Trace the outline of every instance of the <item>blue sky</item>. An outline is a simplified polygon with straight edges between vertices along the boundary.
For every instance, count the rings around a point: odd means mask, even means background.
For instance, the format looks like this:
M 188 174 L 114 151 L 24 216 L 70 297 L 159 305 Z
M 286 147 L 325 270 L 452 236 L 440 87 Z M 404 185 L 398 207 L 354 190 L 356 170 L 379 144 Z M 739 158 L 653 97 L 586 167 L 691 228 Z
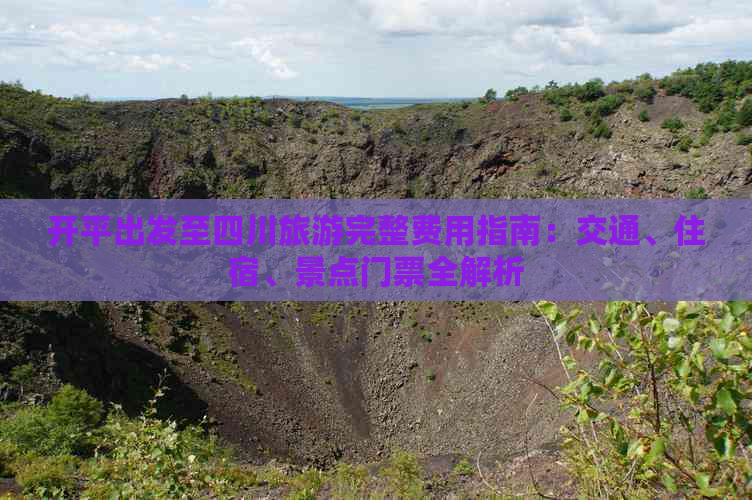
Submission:
M 351 0 L 0 0 L 0 80 L 21 80 L 26 87 L 61 96 L 87 93 L 94 97 L 161 97 L 187 95 L 304 95 L 445 97 L 481 95 L 489 86 L 503 91 L 515 86 L 586 80 L 595 76 L 618 80 L 647 71 L 659 75 L 700 62 L 752 58 L 752 8 L 746 0 Z

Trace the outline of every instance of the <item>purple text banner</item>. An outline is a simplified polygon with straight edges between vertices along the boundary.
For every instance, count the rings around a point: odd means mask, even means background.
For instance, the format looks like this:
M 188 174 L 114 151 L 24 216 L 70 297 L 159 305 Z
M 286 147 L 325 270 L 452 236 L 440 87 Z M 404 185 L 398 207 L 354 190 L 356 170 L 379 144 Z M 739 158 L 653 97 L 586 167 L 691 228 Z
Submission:
M 229 300 L 292 301 L 509 300 L 752 300 L 752 200 L 0 200 L 0 300 L 175 300 L 198 301 Z

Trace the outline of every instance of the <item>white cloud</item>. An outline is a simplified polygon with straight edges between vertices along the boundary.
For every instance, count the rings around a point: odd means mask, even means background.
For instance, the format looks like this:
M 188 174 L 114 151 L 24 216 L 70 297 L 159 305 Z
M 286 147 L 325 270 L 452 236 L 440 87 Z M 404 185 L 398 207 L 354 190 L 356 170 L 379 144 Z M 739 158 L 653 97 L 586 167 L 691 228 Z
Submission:
M 631 0 L 627 2 L 619 0 L 593 0 L 592 5 L 592 12 L 603 17 L 611 29 L 629 34 L 654 34 L 670 32 L 675 29 L 690 24 L 693 20 L 688 11 L 686 2 L 676 2 L 669 0 Z
M 747 57 L 752 47 L 752 14 L 747 0 L 477 0 L 78 0 L 71 2 L 60 0 L 0 0 L 0 60 L 5 78 L 22 78 L 53 92 L 85 85 L 91 94 L 109 94 L 114 81 L 129 95 L 150 95 L 155 85 L 166 95 L 212 90 L 216 95 L 253 92 L 270 94 L 433 95 L 472 95 L 490 86 L 505 88 L 562 79 L 571 80 L 600 76 L 606 79 L 621 79 L 645 71 L 660 74 L 684 65 L 705 61 Z M 190 70 L 191 79 L 180 76 Z
M 274 78 L 281 80 L 289 80 L 297 77 L 298 73 L 291 69 L 284 60 L 277 56 L 273 55 L 268 46 L 268 44 L 252 38 L 246 38 L 232 43 L 231 47 L 240 51 L 248 53 L 259 63 L 265 66 Z
M 356 4 L 362 13 L 376 29 L 386 33 L 401 34 L 444 34 L 465 35 L 470 33 L 485 34 L 505 34 L 519 26 L 533 25 L 546 26 L 570 26 L 576 24 L 582 15 L 579 3 L 575 0 L 552 1 L 548 0 L 363 0 L 357 0 Z
M 545 61 L 568 65 L 599 65 L 605 63 L 608 59 L 608 54 L 603 45 L 603 38 L 592 30 L 588 25 L 569 28 L 559 28 L 547 26 L 527 26 L 519 28 L 511 37 L 511 44 L 517 50 L 539 58 Z
M 169 56 L 164 56 L 157 54 L 152 54 L 147 56 L 133 55 L 129 55 L 125 57 L 126 68 L 133 71 L 142 71 L 153 72 L 168 68 L 175 68 L 186 71 L 191 70 L 190 65 L 180 62 Z M 117 54 L 111 53 L 114 57 Z

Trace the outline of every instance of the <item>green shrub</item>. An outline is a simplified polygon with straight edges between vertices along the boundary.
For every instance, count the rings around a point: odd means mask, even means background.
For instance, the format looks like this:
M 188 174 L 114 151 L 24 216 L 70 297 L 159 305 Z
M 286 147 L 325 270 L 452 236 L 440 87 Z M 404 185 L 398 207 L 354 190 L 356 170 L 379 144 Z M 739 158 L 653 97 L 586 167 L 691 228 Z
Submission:
M 621 94 L 613 94 L 600 98 L 595 104 L 595 108 L 598 114 L 603 117 L 607 116 L 613 113 L 625 102 L 625 97 Z
M 47 456 L 58 455 L 65 455 L 77 453 L 86 454 L 91 450 L 91 440 L 85 429 L 76 425 L 64 424 L 54 421 L 44 407 L 28 407 L 20 410 L 8 418 L 0 422 L 0 440 L 13 444 L 23 453 L 30 453 Z
M 561 122 L 566 122 L 570 121 L 575 117 L 569 108 L 563 108 L 560 110 L 559 117 Z
M 61 455 L 53 457 L 32 457 L 21 459 L 14 464 L 15 474 L 15 480 L 23 490 L 27 494 L 43 498 L 63 498 L 73 496 L 76 486 L 75 476 L 76 468 L 76 460 L 72 456 Z
M 713 135 L 718 132 L 718 128 L 717 124 L 714 120 L 710 119 L 705 121 L 703 124 L 703 130 L 700 143 L 705 146 L 709 142 Z
M 28 363 L 22 365 L 18 365 L 12 368 L 10 377 L 11 381 L 20 386 L 21 390 L 21 394 L 23 394 L 24 390 L 31 382 L 33 378 L 34 372 L 34 368 L 32 364 Z
M 396 498 L 407 499 L 422 499 L 428 497 L 425 491 L 422 476 L 422 470 L 416 457 L 406 452 L 398 451 L 391 456 L 390 464 L 381 471 L 381 475 L 388 480 L 391 491 Z
M 101 431 L 103 453 L 90 469 L 90 489 L 107 491 L 111 497 L 130 498 L 136 491 L 142 498 L 195 498 L 204 496 L 207 492 L 227 491 L 232 490 L 233 484 L 228 478 L 217 475 L 217 466 L 226 462 L 227 456 L 217 445 L 214 436 L 207 437 L 199 426 L 191 426 L 179 431 L 176 421 L 156 419 L 156 402 L 165 394 L 160 388 L 143 414 L 138 419 L 129 419 L 119 410 L 110 413 Z
M 677 147 L 680 151 L 685 152 L 689 152 L 689 151 L 693 144 L 693 141 L 691 137 L 687 136 L 683 136 L 679 141 L 677 145 Z
M 656 91 L 652 80 L 641 80 L 635 85 L 634 90 L 634 94 L 636 98 L 647 103 L 651 103 L 656 95 Z
M 340 463 L 335 468 L 331 482 L 332 486 L 331 490 L 333 497 L 338 499 L 357 500 L 363 498 L 368 498 L 366 490 L 369 474 L 367 468 L 361 464 L 356 466 L 344 463 Z
M 729 99 L 722 104 L 716 120 L 718 128 L 725 132 L 737 129 L 739 126 L 735 104 L 735 100 Z
M 737 119 L 739 126 L 743 127 L 747 127 L 752 126 L 752 98 L 747 98 L 743 103 L 737 115 Z
M 296 114 L 292 114 L 291 116 L 290 114 L 289 121 L 290 125 L 294 128 L 301 128 L 302 122 L 303 124 L 303 119 L 301 115 Z
M 573 91 L 574 96 L 579 100 L 583 102 L 592 102 L 599 99 L 605 95 L 604 84 L 602 80 L 598 78 L 589 81 L 582 85 L 575 85 Z
M 0 422 L 0 440 L 12 444 L 22 453 L 31 453 L 45 456 L 77 454 L 86 455 L 92 451 L 93 439 L 90 433 L 101 418 L 102 406 L 100 402 L 90 396 L 84 391 L 66 385 L 57 393 L 46 407 L 33 406 L 21 408 Z
M 464 458 L 456 464 L 453 468 L 453 474 L 461 476 L 473 476 L 475 472 L 475 469 L 468 459 Z
M 256 118 L 258 122 L 266 126 L 271 126 L 273 122 L 272 123 L 272 118 L 270 114 L 265 110 L 262 109 L 261 111 L 257 113 Z
M 684 128 L 684 124 L 680 118 L 676 117 L 672 117 L 664 120 L 660 128 L 666 129 L 672 132 L 676 132 L 681 129 Z
M 528 94 L 530 92 L 525 86 L 521 86 L 516 88 L 508 90 L 505 95 L 506 99 L 513 101 L 517 101 L 520 96 Z
M 15 444 L 5 441 L 0 441 L 0 478 L 8 477 L 12 477 L 14 473 L 12 469 L 11 465 L 19 455 L 19 449 Z
M 51 419 L 56 423 L 63 426 L 70 425 L 78 427 L 82 429 L 89 430 L 98 424 L 101 420 L 103 408 L 101 402 L 92 397 L 85 391 L 66 384 L 54 396 L 47 407 L 47 411 Z
M 703 187 L 696 187 L 689 190 L 686 195 L 686 199 L 708 199 L 708 196 Z
M 597 139 L 604 138 L 608 139 L 612 136 L 612 132 L 609 127 L 607 123 L 599 117 L 596 117 L 591 123 L 588 129 L 588 133 Z
M 650 117 L 647 111 L 648 110 L 643 110 L 639 113 L 638 118 L 640 122 L 648 122 L 650 121 Z
M 484 95 L 482 99 L 483 101 L 487 103 L 495 101 L 497 98 L 497 92 L 494 88 L 489 88 Z
M 596 362 L 580 365 L 573 355 L 562 356 L 561 361 L 569 382 L 560 391 L 561 402 L 574 418 L 564 431 L 564 450 L 569 473 L 578 478 L 582 497 L 634 498 L 705 497 L 748 498 L 752 467 L 747 452 L 749 429 L 749 406 L 752 390 L 750 371 L 752 352 L 748 314 L 752 307 L 750 302 L 708 303 L 677 302 L 674 312 L 651 312 L 644 302 L 608 302 L 603 314 L 594 314 L 585 322 L 578 320 L 581 312 L 575 309 L 566 313 L 549 301 L 538 304 L 553 335 L 561 335 L 572 349 L 599 353 Z
M 621 82 L 612 82 L 608 85 L 608 89 L 618 93 L 625 94 L 632 94 L 634 91 L 634 82 L 630 80 L 626 80 Z
M 698 104 L 699 109 L 706 113 L 713 111 L 726 99 L 735 99 L 746 94 L 752 77 L 752 62 L 734 61 L 727 61 L 721 64 L 711 63 L 703 63 L 691 68 L 677 71 L 660 81 L 660 87 L 664 89 L 668 95 L 681 95 L 691 99 Z
M 747 95 L 752 94 L 752 79 L 748 79 L 740 83 L 738 87 L 738 92 L 737 97 L 742 98 Z
M 305 489 L 303 490 L 297 490 L 292 493 L 288 496 L 288 500 L 316 500 L 316 496 L 314 492 L 310 490 Z
M 570 100 L 573 90 L 572 86 L 559 87 L 553 82 L 549 82 L 549 84 L 543 92 L 544 99 L 550 104 L 559 107 L 564 107 L 569 105 Z
M 750 134 L 739 133 L 736 138 L 736 144 L 739 145 L 748 145 L 752 144 L 752 135 Z
M 56 128 L 61 126 L 61 122 L 57 109 L 52 108 L 45 113 L 44 119 L 45 123 L 51 126 Z
M 297 500 L 301 500 L 316 499 L 316 495 L 323 485 L 326 477 L 320 470 L 313 468 L 306 468 L 303 472 L 289 480 L 289 484 L 294 492 L 289 498 Z

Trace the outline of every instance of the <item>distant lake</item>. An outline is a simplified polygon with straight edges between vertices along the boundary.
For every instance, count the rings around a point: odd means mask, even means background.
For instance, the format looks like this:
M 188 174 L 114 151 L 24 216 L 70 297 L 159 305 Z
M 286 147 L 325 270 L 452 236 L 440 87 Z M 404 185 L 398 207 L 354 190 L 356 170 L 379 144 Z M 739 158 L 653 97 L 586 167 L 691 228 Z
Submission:
M 299 101 L 321 101 L 330 102 L 355 109 L 365 110 L 388 109 L 400 108 L 420 104 L 443 103 L 447 103 L 467 101 L 471 101 L 475 98 L 370 98 L 348 97 L 324 96 L 268 96 L 263 99 L 279 98 L 288 99 Z M 110 97 L 101 97 L 92 99 L 96 101 L 114 102 L 118 101 L 123 102 L 132 101 L 157 100 L 153 98 L 147 98 L 125 97 L 116 98 Z M 223 97 L 215 96 L 215 100 Z
M 302 97 L 287 97 L 291 99 L 301 101 L 325 101 L 334 103 L 356 109 L 367 110 L 400 108 L 420 104 L 461 102 L 471 100 L 471 98 L 362 98 L 344 97 L 322 96 L 306 96 Z

